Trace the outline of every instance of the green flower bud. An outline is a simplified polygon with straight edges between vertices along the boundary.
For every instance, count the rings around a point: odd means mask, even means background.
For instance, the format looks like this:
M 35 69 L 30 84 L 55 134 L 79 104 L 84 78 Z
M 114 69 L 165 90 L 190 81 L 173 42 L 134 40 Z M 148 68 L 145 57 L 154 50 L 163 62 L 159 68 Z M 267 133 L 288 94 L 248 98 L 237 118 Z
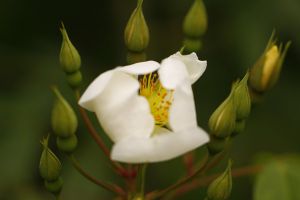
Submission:
M 190 38 L 185 38 L 183 42 L 184 50 L 184 52 L 188 54 L 194 52 L 196 52 L 200 50 L 202 46 L 202 43 L 200 39 Z
M 233 131 L 235 127 L 236 115 L 236 109 L 234 101 L 234 97 L 233 93 L 235 86 L 233 86 L 233 87 L 230 94 L 225 100 L 214 112 L 211 116 L 209 120 L 209 126 L 211 134 L 212 135 L 218 138 L 225 138 L 229 136 Z
M 60 28 L 60 29 L 63 39 L 60 54 L 60 63 L 63 69 L 66 73 L 73 73 L 79 70 L 79 69 L 81 65 L 81 60 L 80 56 L 78 52 L 72 43 L 69 38 L 66 30 L 63 23 L 62 24 L 62 28 Z
M 237 120 L 235 124 L 235 128 L 232 134 L 230 135 L 233 137 L 243 132 L 245 128 L 246 124 L 246 120 Z
M 70 86 L 75 89 L 79 87 L 81 85 L 82 81 L 82 75 L 80 71 L 76 71 L 76 72 L 68 74 L 66 74 L 67 81 Z
M 183 25 L 183 31 L 186 36 L 194 38 L 197 37 L 195 38 L 202 36 L 205 32 L 207 28 L 207 18 L 206 9 L 204 4 L 202 0 L 195 0 L 193 4 L 185 17 Z
M 53 181 L 59 178 L 61 171 L 61 164 L 59 160 L 56 156 L 48 147 L 48 143 L 49 135 L 47 138 L 42 141 L 41 141 L 43 148 L 42 154 L 40 160 L 39 167 L 39 171 L 42 178 L 48 181 Z
M 259 93 L 263 93 L 273 87 L 278 80 L 285 57 L 288 49 L 291 43 L 292 42 L 288 42 L 283 49 L 283 45 L 281 43 L 278 47 L 275 40 L 274 39 L 274 33 L 273 33 L 264 52 L 255 64 L 251 69 L 250 71 L 249 84 L 254 91 Z
M 210 154 L 211 155 L 215 155 L 223 151 L 225 148 L 227 144 L 228 139 L 227 138 L 225 139 L 222 138 L 222 139 L 217 138 L 213 136 L 210 137 L 210 141 L 207 145 L 208 150 Z
M 237 120 L 241 120 L 246 118 L 249 116 L 251 109 L 251 100 L 247 84 L 249 75 L 248 72 L 244 77 L 237 85 L 234 91 L 234 100 L 236 107 L 236 118 Z
M 56 195 L 60 193 L 61 190 L 63 185 L 63 181 L 61 177 L 60 176 L 57 180 L 51 181 L 45 181 L 44 183 L 45 187 L 47 190 L 48 191 Z
M 75 134 L 77 127 L 78 124 L 76 115 L 72 108 L 64 98 L 61 94 L 58 89 L 54 87 L 53 91 L 56 97 L 52 111 L 51 120 L 52 124 L 52 128 L 54 132 L 55 135 L 59 137 L 69 137 Z
M 143 52 L 131 52 L 130 50 L 127 54 L 127 62 L 128 64 L 132 64 L 145 61 L 146 59 L 146 54 Z
M 228 199 L 231 193 L 232 187 L 231 165 L 231 163 L 229 160 L 227 168 L 223 174 L 217 178 L 209 185 L 207 193 L 208 200 L 224 200 Z
M 57 147 L 61 152 L 65 153 L 70 154 L 74 152 L 77 146 L 78 142 L 77 136 L 75 135 L 73 135 L 67 138 L 57 137 L 56 141 Z
M 148 27 L 143 14 L 142 7 L 143 0 L 138 0 L 137 6 L 131 15 L 125 29 L 124 36 L 125 43 L 127 47 L 130 51 L 139 52 L 144 50 L 148 46 L 149 40 L 149 32 Z

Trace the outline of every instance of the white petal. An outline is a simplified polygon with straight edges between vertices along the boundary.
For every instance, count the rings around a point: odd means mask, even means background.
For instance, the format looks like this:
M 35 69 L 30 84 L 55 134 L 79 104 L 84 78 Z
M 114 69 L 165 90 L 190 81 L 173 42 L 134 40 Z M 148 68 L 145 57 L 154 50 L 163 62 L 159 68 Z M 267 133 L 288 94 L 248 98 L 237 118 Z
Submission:
M 188 81 L 184 81 L 174 90 L 173 97 L 173 101 L 169 110 L 169 125 L 173 131 L 179 131 L 192 127 L 196 127 L 197 125 L 196 113 L 195 108 L 194 98 L 191 85 Z
M 184 64 L 184 63 L 177 59 L 168 57 L 170 58 L 168 58 L 163 60 L 161 64 L 161 66 L 158 71 L 160 81 L 163 87 L 167 89 L 174 89 L 183 81 L 189 77 L 188 73 Z
M 99 75 L 88 87 L 82 95 L 78 103 L 79 103 L 79 105 L 91 111 L 93 111 L 93 100 L 99 95 L 100 95 L 107 86 L 107 85 L 110 81 L 114 72 L 114 70 L 109 70 Z
M 141 135 L 149 138 L 154 127 L 154 120 L 147 100 L 143 97 L 138 95 L 139 86 L 139 82 L 132 76 L 122 72 L 115 70 L 113 71 L 107 72 L 108 74 L 101 75 L 89 86 L 87 90 L 81 98 L 79 102 L 82 106 L 96 113 L 100 123 L 105 131 L 113 141 L 117 141 L 129 135 Z M 98 92 L 98 87 L 100 87 L 100 92 Z M 104 86 L 100 84 L 104 82 Z M 104 77 L 109 75 L 109 78 Z M 100 81 L 105 80 L 107 81 Z
M 169 57 L 172 58 L 173 58 L 177 59 L 181 61 L 185 64 L 190 77 L 191 82 L 192 84 L 198 80 L 204 72 L 207 66 L 207 61 L 200 61 L 197 56 L 196 53 L 192 53 L 188 55 L 181 55 L 180 52 L 177 52 L 177 53 Z
M 156 162 L 168 160 L 174 158 L 194 149 L 208 142 L 209 140 L 208 136 L 202 129 L 198 128 L 188 129 L 183 132 L 171 132 L 166 129 L 162 128 L 158 128 L 157 132 L 161 132 L 150 138 L 134 137 L 129 137 L 121 140 L 113 146 L 111 157 L 114 160 L 122 162 L 131 163 L 139 163 Z
M 141 62 L 126 66 L 122 67 L 119 67 L 116 69 L 130 74 L 137 75 L 148 74 L 157 70 L 160 66 L 160 64 L 154 61 L 148 61 L 144 62 Z
M 104 130 L 115 143 L 124 138 L 130 135 L 131 136 L 135 136 L 149 138 L 153 132 L 154 126 L 154 119 L 150 111 L 149 104 L 147 100 L 143 96 L 133 95 L 122 103 L 120 105 L 107 109 L 104 107 L 100 107 L 96 108 L 96 114 L 100 123 Z

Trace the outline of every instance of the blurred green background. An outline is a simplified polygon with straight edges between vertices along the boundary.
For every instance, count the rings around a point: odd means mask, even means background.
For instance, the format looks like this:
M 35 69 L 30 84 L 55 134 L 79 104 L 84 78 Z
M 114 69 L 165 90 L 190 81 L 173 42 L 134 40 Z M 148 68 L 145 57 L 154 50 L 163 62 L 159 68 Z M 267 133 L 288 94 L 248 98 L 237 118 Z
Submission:
M 70 37 L 82 56 L 85 85 L 102 72 L 118 65 L 124 65 L 126 52 L 123 42 L 123 29 L 137 1 L 131 0 L 83 1 L 63 1 L 55 0 L 49 1 L 27 0 L 1 0 L 0 5 L 0 129 L 0 200 L 27 200 L 54 199 L 43 188 L 37 169 L 41 150 L 40 139 L 50 131 L 50 115 L 53 97 L 48 86 L 55 84 L 59 86 L 68 100 L 75 106 L 76 103 L 64 79 L 64 75 L 59 66 L 58 57 L 61 41 L 59 30 L 60 20 L 64 21 Z M 216 107 L 228 94 L 232 81 L 241 76 L 255 61 L 262 52 L 273 29 L 275 28 L 280 41 L 286 42 L 291 39 L 292 45 L 287 56 L 279 83 L 267 95 L 262 104 L 255 106 L 248 121 L 245 133 L 236 138 L 230 155 L 234 162 L 234 166 L 249 164 L 257 153 L 262 152 L 284 153 L 291 152 L 295 153 L 300 152 L 300 105 L 300 78 L 300 0 L 255 0 L 251 1 L 235 0 L 205 0 L 209 22 L 208 30 L 203 39 L 204 46 L 199 55 L 200 59 L 208 60 L 207 72 L 194 86 L 199 125 L 207 129 L 207 122 L 210 115 Z M 175 52 L 181 47 L 182 35 L 181 25 L 185 14 L 193 0 L 144 0 L 144 13 L 151 32 L 151 42 L 147 52 L 150 59 L 159 60 Z M 111 199 L 111 194 L 95 186 L 84 179 L 73 169 L 63 155 L 58 153 L 64 165 L 63 177 L 65 181 L 62 199 Z M 86 132 L 81 122 L 79 133 L 80 142 L 77 155 L 87 169 L 91 171 L 97 176 L 107 180 L 121 182 L 111 171 L 102 154 Z M 152 164 L 148 171 L 148 189 L 165 187 L 183 174 L 184 167 L 179 158 L 168 162 Z M 234 180 L 232 199 L 252 199 L 252 178 L 239 178 Z M 205 189 L 198 189 L 180 199 L 200 199 L 205 193 Z

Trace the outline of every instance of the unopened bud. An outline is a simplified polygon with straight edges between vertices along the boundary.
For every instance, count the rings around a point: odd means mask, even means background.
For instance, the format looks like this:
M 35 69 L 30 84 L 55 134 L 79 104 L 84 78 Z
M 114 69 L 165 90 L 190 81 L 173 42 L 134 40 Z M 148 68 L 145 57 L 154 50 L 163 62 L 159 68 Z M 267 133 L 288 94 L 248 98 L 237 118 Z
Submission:
M 231 193 L 232 187 L 231 165 L 231 160 L 230 162 L 229 160 L 227 168 L 223 174 L 217 178 L 209 185 L 207 193 L 208 200 L 224 200 L 228 199 Z
M 81 65 L 81 60 L 80 56 L 78 52 L 72 43 L 69 38 L 66 30 L 63 24 L 62 23 L 62 27 L 60 29 L 63 39 L 60 54 L 60 63 L 63 69 L 66 73 L 73 73 L 79 70 L 79 69 Z
M 39 171 L 42 178 L 47 181 L 53 181 L 57 180 L 60 176 L 61 170 L 61 164 L 59 160 L 54 153 L 50 150 L 48 146 L 48 142 L 49 136 L 47 138 L 42 141 L 41 141 L 43 148 L 42 154 L 40 160 L 39 167 Z
M 65 138 L 59 137 L 58 136 L 56 141 L 57 147 L 61 152 L 65 153 L 70 154 L 74 152 L 77 146 L 78 142 L 77 136 L 76 135 L 72 135 L 72 136 Z
M 233 93 L 234 89 L 234 85 L 229 96 L 223 102 L 214 112 L 211 116 L 209 120 L 209 126 L 211 135 L 212 135 L 218 138 L 224 138 L 228 137 L 231 134 L 235 127 L 236 114 L 236 110 L 234 102 L 234 97 Z
M 251 100 L 248 88 L 248 83 L 247 85 L 249 74 L 247 73 L 241 81 L 237 83 L 237 84 L 234 91 L 234 100 L 236 107 L 236 119 L 238 120 L 242 120 L 248 117 L 250 113 L 251 109 Z
M 57 180 L 51 181 L 45 181 L 44 183 L 45 187 L 47 190 L 48 191 L 56 195 L 60 193 L 61 190 L 63 185 L 63 181 L 61 177 L 60 176 Z
M 149 40 L 149 30 L 143 14 L 142 7 L 143 0 L 138 0 L 137 6 L 131 15 L 125 29 L 124 36 L 125 43 L 129 51 L 140 52 L 144 50 L 148 46 Z
M 190 8 L 186 16 L 185 17 L 183 25 L 183 31 L 186 36 L 193 38 L 197 38 L 203 35 L 205 32 L 207 28 L 207 18 L 206 9 L 204 4 L 202 0 L 195 0 L 193 4 Z
M 278 80 L 285 57 L 288 49 L 291 43 L 289 41 L 284 47 L 284 49 L 282 44 L 278 46 L 275 41 L 274 38 L 274 33 L 273 33 L 265 50 L 261 57 L 259 59 L 251 69 L 250 71 L 249 84 L 254 91 L 257 92 L 263 93 L 273 87 Z
M 64 98 L 56 87 L 53 87 L 53 91 L 56 97 L 53 108 L 52 109 L 52 113 L 51 117 L 52 127 L 53 130 L 55 135 L 59 137 L 63 137 L 66 138 L 71 136 L 75 134 L 77 127 L 78 124 L 76 115 L 74 111 L 67 101 Z

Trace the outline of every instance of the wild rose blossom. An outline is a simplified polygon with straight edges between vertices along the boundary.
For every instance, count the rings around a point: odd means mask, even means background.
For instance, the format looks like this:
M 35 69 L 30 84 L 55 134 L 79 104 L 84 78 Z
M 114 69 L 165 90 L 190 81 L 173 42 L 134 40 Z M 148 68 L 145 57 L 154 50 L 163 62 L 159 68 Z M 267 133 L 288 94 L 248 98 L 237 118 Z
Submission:
M 197 81 L 206 69 L 207 62 L 198 60 L 197 54 L 181 55 L 179 52 L 163 60 L 160 64 L 154 61 L 147 61 L 117 68 L 105 72 L 101 74 L 92 82 L 79 100 L 80 105 L 90 111 L 95 112 L 100 123 L 106 133 L 114 143 L 111 153 L 111 159 L 122 162 L 133 163 L 157 162 L 172 159 L 196 148 L 208 142 L 209 140 L 208 134 L 197 125 L 195 106 L 192 88 L 192 84 Z

